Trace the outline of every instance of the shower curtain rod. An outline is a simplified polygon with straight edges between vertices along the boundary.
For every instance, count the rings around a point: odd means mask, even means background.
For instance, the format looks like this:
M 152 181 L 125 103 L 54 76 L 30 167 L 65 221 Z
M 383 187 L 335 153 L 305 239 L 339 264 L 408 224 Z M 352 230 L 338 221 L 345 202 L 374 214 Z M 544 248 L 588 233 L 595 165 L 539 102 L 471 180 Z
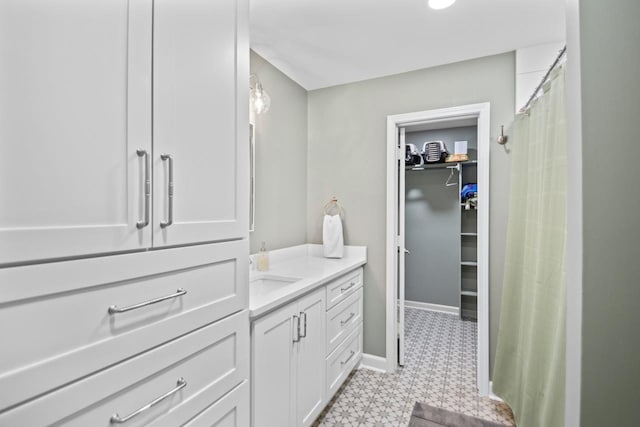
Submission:
M 522 113 L 526 112 L 529 107 L 531 103 L 535 98 L 537 94 L 549 77 L 554 68 L 558 65 L 562 57 L 566 52 L 566 44 L 559 52 L 558 56 L 556 58 L 544 76 L 539 84 L 533 92 L 527 102 L 518 112 Z

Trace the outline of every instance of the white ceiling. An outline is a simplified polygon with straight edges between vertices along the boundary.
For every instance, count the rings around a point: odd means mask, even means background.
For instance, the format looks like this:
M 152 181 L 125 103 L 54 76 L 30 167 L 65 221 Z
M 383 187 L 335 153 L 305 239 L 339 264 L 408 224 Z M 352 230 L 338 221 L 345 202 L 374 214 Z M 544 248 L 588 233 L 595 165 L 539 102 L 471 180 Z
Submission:
M 565 40 L 564 0 L 459 0 L 450 8 L 438 11 L 429 8 L 426 0 L 250 0 L 251 28 L 251 48 L 308 90 L 368 79 L 510 51 L 520 48 L 553 41 Z

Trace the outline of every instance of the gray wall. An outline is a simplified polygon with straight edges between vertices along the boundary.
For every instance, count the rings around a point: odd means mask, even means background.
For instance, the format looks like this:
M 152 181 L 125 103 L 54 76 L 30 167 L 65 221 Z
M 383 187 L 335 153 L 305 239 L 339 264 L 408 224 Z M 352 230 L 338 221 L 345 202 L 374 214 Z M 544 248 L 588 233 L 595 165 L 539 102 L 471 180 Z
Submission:
M 390 115 L 487 101 L 491 103 L 491 141 L 499 135 L 500 125 L 505 125 L 508 133 L 514 114 L 515 66 L 513 52 L 499 55 L 309 92 L 308 201 L 308 240 L 314 243 L 321 243 L 322 205 L 334 194 L 341 200 L 345 210 L 344 224 L 346 244 L 368 246 L 368 262 L 365 268 L 364 352 L 380 356 L 385 356 L 385 251 L 386 177 L 386 117 Z M 490 356 L 493 363 L 500 308 L 509 186 L 510 158 L 504 147 L 491 143 L 490 280 Z
M 307 91 L 289 78 L 257 54 L 251 50 L 250 61 L 250 71 L 258 75 L 266 91 L 270 94 L 272 101 L 270 111 L 254 117 L 256 141 L 256 164 L 255 231 L 250 234 L 250 253 L 258 252 L 262 240 L 266 242 L 267 248 L 271 250 L 305 243 L 307 230 Z
M 461 210 L 459 203 L 459 186 L 445 186 L 451 171 L 447 169 L 428 169 L 420 171 L 406 170 L 405 195 L 405 225 L 406 229 L 405 246 L 411 252 L 406 256 L 405 293 L 405 300 L 458 307 L 460 303 L 460 282 L 461 278 L 460 253 Z M 471 159 L 477 159 L 477 126 L 467 126 L 463 127 L 414 132 L 406 132 L 406 142 L 415 144 L 420 151 L 424 142 L 434 140 L 442 140 L 451 154 L 454 152 L 454 141 L 468 141 L 468 150 Z M 465 238 L 465 243 L 476 243 L 476 239 Z M 457 182 L 458 176 L 456 172 L 451 182 Z M 469 273 L 477 271 L 473 269 Z
M 639 226 L 640 198 L 631 191 L 640 180 L 638 130 L 637 122 L 640 115 L 640 57 L 639 53 L 640 39 L 640 2 L 633 0 L 606 2 L 598 0 L 580 0 L 582 102 L 583 218 L 583 307 L 582 343 L 581 426 L 638 426 L 638 405 L 640 401 L 640 344 L 637 307 L 640 297 Z M 604 162 L 601 156 L 603 144 L 612 161 Z
M 460 265 L 459 261 L 460 245 L 460 209 L 457 185 L 448 187 L 444 185 L 451 171 L 447 169 L 432 169 L 421 171 L 406 171 L 405 218 L 405 247 L 411 252 L 405 256 L 406 269 L 405 280 L 405 300 L 459 307 L 459 298 Z

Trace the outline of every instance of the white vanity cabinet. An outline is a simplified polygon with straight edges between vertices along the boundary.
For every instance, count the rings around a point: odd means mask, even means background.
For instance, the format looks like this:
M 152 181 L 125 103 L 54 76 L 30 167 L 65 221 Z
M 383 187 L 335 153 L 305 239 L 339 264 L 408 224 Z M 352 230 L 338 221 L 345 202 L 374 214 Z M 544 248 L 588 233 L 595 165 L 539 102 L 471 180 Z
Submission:
M 292 300 L 288 304 L 254 320 L 252 324 L 252 427 L 305 427 L 311 425 L 340 386 L 362 358 L 363 268 L 356 268 L 318 287 L 310 293 Z
M 325 285 L 326 287 L 327 301 L 333 301 L 327 307 L 326 319 L 327 325 L 326 348 L 326 392 L 329 397 L 333 396 L 352 371 L 359 363 L 362 357 L 363 347 L 363 268 L 359 268 Z
M 3 61 L 0 77 L 0 265 L 223 240 L 246 238 L 248 233 L 248 169 L 243 165 L 248 157 L 248 23 L 248 0 L 223 1 L 209 0 L 93 0 L 70 2 L 42 0 L 0 2 L 0 49 Z
M 325 329 L 325 290 L 322 288 L 252 322 L 252 426 L 257 427 L 289 426 L 293 427 L 310 425 L 321 411 L 326 401 L 325 392 L 325 373 L 324 362 L 326 334 Z

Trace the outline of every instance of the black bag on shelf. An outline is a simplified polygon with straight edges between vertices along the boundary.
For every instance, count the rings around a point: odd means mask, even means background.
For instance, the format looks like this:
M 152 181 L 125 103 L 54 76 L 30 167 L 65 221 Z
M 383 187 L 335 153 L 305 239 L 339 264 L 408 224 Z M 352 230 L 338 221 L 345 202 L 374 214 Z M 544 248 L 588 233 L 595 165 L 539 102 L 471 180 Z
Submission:
M 417 148 L 414 144 L 406 144 L 405 149 L 406 147 L 405 154 L 405 165 L 407 166 L 422 165 L 423 163 L 422 157 Z

